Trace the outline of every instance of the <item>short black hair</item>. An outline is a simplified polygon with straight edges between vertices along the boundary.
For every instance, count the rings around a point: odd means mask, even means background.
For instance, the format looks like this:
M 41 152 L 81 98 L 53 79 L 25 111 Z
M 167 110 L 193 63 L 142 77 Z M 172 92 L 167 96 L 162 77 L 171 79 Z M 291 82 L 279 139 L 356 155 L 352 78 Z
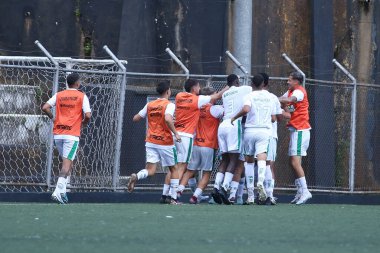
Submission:
M 157 93 L 159 93 L 161 95 L 170 89 L 170 82 L 168 81 L 163 81 L 165 82 L 161 82 L 157 84 L 156 89 Z
M 199 95 L 211 95 L 215 93 L 215 89 L 211 87 L 204 87 L 200 90 Z
M 260 73 L 259 74 L 263 77 L 264 81 L 264 87 L 268 85 L 269 83 L 269 78 L 268 74 L 267 74 L 264 72 Z
M 262 75 L 258 74 L 257 74 L 253 76 L 252 79 L 252 86 L 257 87 L 255 88 L 259 88 L 264 81 L 264 79 Z
M 235 74 L 230 74 L 227 78 L 227 85 L 230 86 L 237 80 L 240 78 Z
M 80 78 L 79 74 L 77 73 L 72 73 L 68 75 L 66 79 L 66 81 L 69 87 L 72 87 Z
M 293 79 L 298 80 L 301 85 L 303 82 L 303 76 L 300 72 L 296 71 L 292 72 L 291 71 L 290 75 L 292 78 Z
M 186 81 L 184 87 L 186 92 L 191 92 L 192 87 L 193 87 L 199 84 L 199 82 L 197 80 L 193 79 L 189 79 L 187 80 Z

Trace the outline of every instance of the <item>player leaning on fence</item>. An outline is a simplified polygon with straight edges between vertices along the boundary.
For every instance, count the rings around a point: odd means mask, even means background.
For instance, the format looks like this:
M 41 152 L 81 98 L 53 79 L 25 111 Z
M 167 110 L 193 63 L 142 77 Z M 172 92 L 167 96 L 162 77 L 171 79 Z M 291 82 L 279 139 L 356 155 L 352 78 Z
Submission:
M 297 187 L 297 194 L 291 203 L 302 204 L 306 203 L 312 196 L 307 187 L 304 171 L 301 164 L 302 156 L 306 156 L 309 145 L 310 137 L 310 131 L 311 127 L 309 121 L 309 110 L 308 112 L 309 105 L 307 93 L 304 87 L 301 85 L 303 81 L 303 76 L 298 72 L 292 72 L 287 80 L 289 90 L 281 97 L 279 99 L 286 111 L 290 112 L 291 116 L 288 125 L 290 133 L 290 139 L 288 155 L 290 156 L 290 164 L 294 170 L 296 177 L 295 184 Z
M 54 141 L 57 148 L 62 159 L 62 167 L 59 173 L 58 181 L 55 189 L 51 197 L 55 201 L 62 204 L 68 203 L 66 192 L 67 177 L 70 173 L 73 161 L 76 155 L 79 143 L 79 139 L 82 125 L 86 125 L 89 121 L 91 117 L 91 110 L 88 97 L 82 92 L 77 90 L 80 86 L 80 79 L 78 73 L 73 73 L 67 76 L 67 81 L 68 89 L 57 93 L 43 105 L 42 110 L 47 114 L 50 119 L 54 117 L 52 113 L 51 108 L 55 106 L 56 110 L 55 114 L 53 134 L 54 134 Z
M 169 82 L 162 82 L 157 85 L 156 90 L 160 95 L 160 97 L 154 101 L 147 103 L 143 109 L 139 113 L 134 116 L 133 121 L 137 122 L 147 117 L 148 121 L 148 129 L 146 139 L 146 168 L 140 171 L 136 174 L 131 174 L 128 186 L 128 191 L 132 192 L 137 181 L 138 180 L 154 175 L 157 167 L 157 163 L 161 161 L 163 167 L 169 167 L 170 172 L 171 172 L 170 185 L 174 190 L 170 197 L 171 197 L 171 204 L 177 204 L 177 195 L 176 190 L 179 181 L 178 172 L 176 167 L 177 161 L 177 152 L 174 143 L 172 133 L 173 133 L 177 142 L 181 142 L 181 138 L 177 132 L 174 126 L 173 118 L 175 110 L 175 105 L 168 100 L 171 94 L 171 91 Z

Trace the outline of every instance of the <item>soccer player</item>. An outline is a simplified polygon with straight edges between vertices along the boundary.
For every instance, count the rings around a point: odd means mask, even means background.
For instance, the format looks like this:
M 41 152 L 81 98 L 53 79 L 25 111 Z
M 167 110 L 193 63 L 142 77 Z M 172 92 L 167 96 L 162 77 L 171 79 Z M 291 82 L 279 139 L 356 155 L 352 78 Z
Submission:
M 306 156 L 309 145 L 310 137 L 310 132 L 311 126 L 309 122 L 309 110 L 308 112 L 309 105 L 307 93 L 305 89 L 301 84 L 303 83 L 303 76 L 298 72 L 292 72 L 289 76 L 287 84 L 288 84 L 288 91 L 283 96 L 279 98 L 280 102 L 285 105 L 284 109 L 292 114 L 287 126 L 290 132 L 290 140 L 288 154 L 290 158 L 290 165 L 294 170 L 296 178 L 295 183 L 297 190 L 295 198 L 290 202 L 298 205 L 306 203 L 312 196 L 308 189 L 303 168 L 301 164 L 302 160 L 302 156 Z
M 189 202 L 192 204 L 196 204 L 201 201 L 199 199 L 207 185 L 213 168 L 216 150 L 218 149 L 217 134 L 220 119 L 223 115 L 224 110 L 222 106 L 208 103 L 200 108 L 200 114 L 195 137 L 193 151 L 191 159 L 188 168 L 182 177 L 178 191 L 181 194 L 190 178 L 193 178 L 197 170 L 203 172 L 202 178 L 200 181 Z M 214 89 L 209 87 L 205 87 L 200 90 L 200 95 L 211 95 L 216 93 Z
M 235 116 L 231 118 L 231 124 L 233 124 L 235 120 L 247 115 L 245 126 L 244 139 L 244 152 L 247 157 L 247 164 L 245 170 L 245 174 L 247 182 L 247 189 L 248 195 L 247 204 L 254 204 L 254 166 L 253 162 L 255 157 L 257 158 L 258 170 L 258 177 L 257 188 L 260 202 L 266 201 L 267 196 L 264 187 L 267 153 L 267 149 L 272 131 L 272 122 L 274 122 L 276 113 L 273 99 L 267 91 L 263 90 L 264 86 L 264 78 L 260 75 L 255 75 L 252 79 L 252 83 L 253 91 L 244 98 L 244 106 Z
M 154 101 L 147 103 L 141 111 L 133 117 L 134 123 L 147 117 L 148 121 L 148 127 L 146 139 L 146 168 L 141 170 L 136 175 L 135 173 L 131 174 L 128 184 L 128 191 L 132 192 L 137 181 L 154 175 L 157 167 L 157 163 L 161 161 L 161 166 L 168 166 L 171 173 L 170 185 L 173 189 L 177 189 L 179 182 L 178 172 L 176 166 L 177 160 L 177 154 L 173 139 L 173 133 L 177 143 L 181 142 L 181 138 L 176 130 L 174 126 L 173 118 L 175 109 L 175 105 L 168 100 L 171 94 L 171 91 L 169 82 L 162 82 L 157 84 L 156 90 L 160 97 Z M 170 197 L 170 204 L 177 204 L 177 195 L 175 191 Z
M 175 115 L 176 113 L 175 127 L 181 137 L 182 141 L 175 143 L 178 154 L 178 168 L 179 178 L 181 178 L 186 169 L 191 157 L 193 146 L 193 140 L 200 114 L 200 108 L 208 103 L 212 103 L 221 98 L 222 94 L 229 88 L 228 86 L 217 93 L 209 96 L 199 95 L 200 85 L 198 81 L 193 79 L 187 79 L 184 86 L 185 92 L 178 93 L 175 100 L 176 106 Z M 164 196 L 169 194 L 170 190 L 168 185 L 164 183 L 163 195 L 160 202 L 162 203 Z
M 268 197 L 267 196 L 266 204 L 275 205 L 276 201 L 273 196 L 273 192 L 275 181 L 275 177 L 274 171 L 275 169 L 274 164 L 277 152 L 277 142 L 278 138 L 277 129 L 277 122 L 282 119 L 282 112 L 281 105 L 279 101 L 277 96 L 269 92 L 270 95 L 274 101 L 275 105 L 276 121 L 272 123 L 272 133 L 270 137 L 267 156 L 266 172 L 265 174 L 264 187 Z M 264 79 L 264 90 L 268 90 L 269 86 L 269 76 L 265 73 L 259 73 Z
M 236 124 L 232 125 L 231 122 L 231 118 L 239 112 L 243 106 L 243 100 L 244 96 L 252 91 L 251 86 L 240 86 L 238 75 L 232 74 L 227 77 L 227 86 L 232 87 L 223 94 L 222 98 L 224 110 L 224 114 L 223 121 L 220 125 L 218 131 L 218 138 L 219 148 L 222 154 L 222 160 L 217 174 L 215 180 L 214 189 L 212 195 L 213 198 L 216 203 L 221 204 L 222 200 L 226 204 L 231 204 L 227 196 L 227 192 L 230 188 L 230 184 L 232 181 L 235 169 L 238 164 L 238 160 L 241 152 L 242 134 L 242 128 L 241 117 L 237 118 Z
M 79 143 L 79 139 L 82 125 L 87 125 L 91 117 L 91 110 L 88 97 L 82 92 L 77 89 L 80 87 L 80 76 L 76 73 L 72 73 L 67 76 L 66 81 L 67 81 L 68 89 L 57 93 L 44 104 L 42 108 L 42 111 L 47 114 L 50 119 L 54 118 L 51 110 L 52 106 L 56 108 L 53 131 L 55 144 L 62 159 L 62 167 L 59 173 L 59 177 L 54 191 L 51 196 L 52 200 L 62 204 L 68 203 L 68 198 L 66 193 L 67 179 L 72 168 L 73 161 L 75 158 Z

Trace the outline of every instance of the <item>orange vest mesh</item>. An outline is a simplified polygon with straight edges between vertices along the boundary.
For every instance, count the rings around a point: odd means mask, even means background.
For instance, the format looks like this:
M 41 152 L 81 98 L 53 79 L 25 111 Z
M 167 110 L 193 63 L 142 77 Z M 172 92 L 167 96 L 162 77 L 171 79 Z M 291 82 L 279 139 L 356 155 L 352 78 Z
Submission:
M 83 116 L 83 112 L 82 108 L 83 104 L 84 93 L 77 90 L 67 90 L 56 93 L 56 116 L 53 131 L 54 135 L 70 135 L 79 137 L 82 123 Z
M 176 130 L 182 132 L 190 134 L 194 134 L 196 129 L 199 118 L 200 112 L 198 106 L 198 96 L 186 92 L 182 92 L 177 94 L 175 101 L 176 103 L 176 120 L 175 124 Z
M 295 103 L 289 103 L 289 107 L 291 107 L 291 118 L 289 122 L 288 121 L 288 126 L 290 126 L 298 130 L 308 129 L 312 127 L 310 126 L 309 121 L 309 113 L 308 109 L 309 107 L 309 103 L 307 93 L 303 86 L 299 86 L 293 90 L 300 90 L 304 95 L 304 97 L 302 101 Z M 288 90 L 288 97 L 291 97 L 294 91 L 293 91 Z
M 215 149 L 218 149 L 218 144 L 217 135 L 219 123 L 219 119 L 216 118 L 211 115 L 210 109 L 212 105 L 211 104 L 207 104 L 200 109 L 200 115 L 198 124 L 196 130 L 196 137 L 194 143 L 194 145 L 202 147 L 207 147 Z
M 160 145 L 173 145 L 174 143 L 172 133 L 168 127 L 165 121 L 165 111 L 170 101 L 166 99 L 158 99 L 148 103 L 147 107 L 148 129 L 146 138 L 146 142 L 152 143 Z

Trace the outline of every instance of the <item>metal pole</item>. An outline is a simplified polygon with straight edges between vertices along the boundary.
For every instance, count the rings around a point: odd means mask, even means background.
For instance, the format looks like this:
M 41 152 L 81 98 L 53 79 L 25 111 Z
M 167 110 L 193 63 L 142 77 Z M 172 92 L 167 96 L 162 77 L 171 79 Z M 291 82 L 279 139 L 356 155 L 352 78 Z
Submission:
M 46 183 L 49 189 L 51 186 L 51 176 L 53 159 L 54 139 L 53 130 L 54 124 L 51 120 L 50 125 L 51 133 L 48 140 L 49 145 L 48 150 L 46 178 Z M 56 94 L 58 91 L 59 68 L 60 67 L 58 63 L 45 48 L 37 39 L 35 43 L 47 57 L 55 66 L 56 70 L 55 71 L 53 83 L 52 95 Z
M 189 71 L 186 67 L 178 58 L 170 49 L 171 48 L 166 48 L 165 50 L 170 56 L 181 68 L 185 73 L 187 78 L 188 80 L 189 78 Z
M 306 77 L 305 73 L 285 54 L 287 53 L 283 53 L 282 56 L 296 71 L 300 72 L 303 77 L 303 82 L 302 84 L 305 88 L 305 83 Z
M 120 106 L 119 111 L 117 127 L 116 146 L 115 156 L 114 161 L 113 180 L 112 182 L 114 191 L 116 191 L 119 184 L 120 168 L 121 145 L 122 139 L 122 131 L 124 112 L 125 97 L 126 83 L 126 68 L 122 63 L 113 53 L 106 45 L 103 48 L 107 53 L 115 62 L 119 67 L 124 72 L 122 78 L 121 85 L 120 89 L 121 89 L 120 93 L 119 106 Z
M 226 54 L 233 62 L 238 68 L 239 69 L 242 71 L 245 77 L 245 81 L 244 84 L 247 85 L 248 83 L 249 72 L 247 70 L 228 50 L 225 52 Z
M 353 83 L 352 101 L 351 104 L 351 136 L 350 149 L 349 170 L 349 186 L 350 192 L 353 192 L 355 187 L 355 159 L 356 137 L 356 118 L 357 96 L 357 80 L 350 74 L 348 70 L 341 65 L 336 59 L 331 60 L 344 74 L 348 76 L 348 77 Z

